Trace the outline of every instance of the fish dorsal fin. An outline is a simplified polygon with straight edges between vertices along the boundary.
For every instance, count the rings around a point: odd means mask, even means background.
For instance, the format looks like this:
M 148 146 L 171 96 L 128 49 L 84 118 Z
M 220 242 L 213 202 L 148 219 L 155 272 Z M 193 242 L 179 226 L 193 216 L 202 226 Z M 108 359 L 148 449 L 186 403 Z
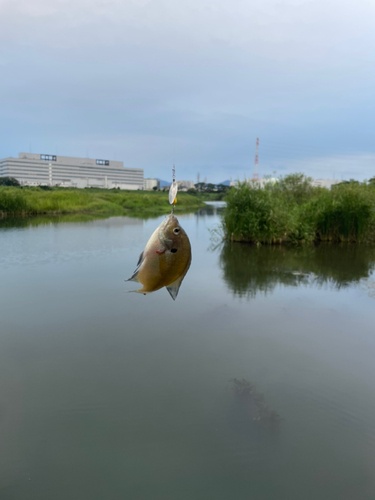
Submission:
M 133 281 L 138 282 L 138 276 L 137 278 L 139 270 L 138 268 L 129 279 L 125 280 L 126 281 Z
M 136 269 L 131 277 L 127 280 L 125 281 L 133 281 L 138 282 L 138 278 L 137 278 L 139 270 L 144 259 L 144 250 L 140 255 L 138 260 Z
M 180 277 L 177 280 L 166 287 L 173 300 L 175 300 L 177 296 L 183 279 L 185 275 L 185 274 Z
M 139 259 L 137 263 L 137 267 L 139 267 L 143 261 L 144 259 L 144 252 L 142 251 L 139 257 Z

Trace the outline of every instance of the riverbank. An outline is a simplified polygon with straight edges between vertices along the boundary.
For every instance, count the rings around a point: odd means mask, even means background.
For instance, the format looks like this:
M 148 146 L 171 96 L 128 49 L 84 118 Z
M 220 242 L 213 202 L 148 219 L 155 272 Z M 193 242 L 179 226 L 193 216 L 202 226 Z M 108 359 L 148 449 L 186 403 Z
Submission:
M 244 183 L 239 183 L 238 188 L 231 190 L 226 198 L 227 206 L 223 220 L 223 230 L 227 240 L 263 244 L 300 243 L 325 241 L 340 242 L 356 242 L 375 243 L 375 185 L 355 182 L 343 183 L 335 186 L 330 190 L 314 186 L 301 174 L 293 174 L 281 179 L 276 184 L 268 184 L 263 190 Z
M 102 214 L 121 215 L 144 216 L 148 214 L 161 214 L 171 209 L 168 200 L 168 193 L 164 192 L 134 191 L 129 191 L 94 189 L 55 188 L 43 189 L 39 187 L 32 188 L 0 187 L 0 216 L 25 216 L 45 214 Z M 202 199 L 185 193 L 179 193 L 175 213 L 194 211 L 205 205 Z

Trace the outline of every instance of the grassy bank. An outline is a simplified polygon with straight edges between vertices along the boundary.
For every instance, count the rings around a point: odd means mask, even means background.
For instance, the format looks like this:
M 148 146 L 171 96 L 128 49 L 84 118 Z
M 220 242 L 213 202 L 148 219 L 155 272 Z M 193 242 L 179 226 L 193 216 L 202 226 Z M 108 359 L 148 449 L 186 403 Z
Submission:
M 258 189 L 246 183 L 240 183 L 238 188 L 231 190 L 226 198 L 227 206 L 223 221 L 224 234 L 228 240 L 257 243 L 295 243 L 312 241 L 355 242 L 375 242 L 375 187 L 370 184 L 352 182 L 335 186 L 330 190 L 311 186 L 308 180 L 301 174 L 294 174 L 281 179 L 278 183 L 266 185 L 265 189 Z
M 166 213 L 171 209 L 168 200 L 168 193 L 156 192 L 108 190 L 96 189 L 66 189 L 60 188 L 45 190 L 37 187 L 32 188 L 0 187 L 0 215 L 6 216 L 48 214 L 71 214 L 75 213 L 88 214 L 110 214 L 119 215 L 123 214 L 135 216 L 144 216 L 148 214 Z M 185 212 L 197 209 L 205 204 L 196 197 L 183 193 L 179 193 L 175 212 Z

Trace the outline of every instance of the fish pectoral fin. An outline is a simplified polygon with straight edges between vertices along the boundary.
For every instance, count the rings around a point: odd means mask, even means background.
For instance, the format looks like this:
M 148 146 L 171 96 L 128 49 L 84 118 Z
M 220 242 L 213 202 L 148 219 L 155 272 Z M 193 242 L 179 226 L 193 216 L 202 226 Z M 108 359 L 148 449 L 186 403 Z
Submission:
M 177 280 L 166 287 L 173 300 L 175 300 L 177 296 L 183 279 L 185 275 L 182 275 L 181 277 L 177 279 Z

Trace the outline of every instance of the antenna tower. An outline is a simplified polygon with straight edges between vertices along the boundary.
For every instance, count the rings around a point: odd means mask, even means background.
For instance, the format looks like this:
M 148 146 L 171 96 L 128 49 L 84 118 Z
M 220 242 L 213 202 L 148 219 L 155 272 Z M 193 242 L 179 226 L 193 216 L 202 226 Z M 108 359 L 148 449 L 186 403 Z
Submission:
M 259 179 L 259 165 L 258 160 L 259 142 L 259 138 L 257 138 L 256 141 L 256 147 L 255 158 L 253 175 L 253 179 Z

